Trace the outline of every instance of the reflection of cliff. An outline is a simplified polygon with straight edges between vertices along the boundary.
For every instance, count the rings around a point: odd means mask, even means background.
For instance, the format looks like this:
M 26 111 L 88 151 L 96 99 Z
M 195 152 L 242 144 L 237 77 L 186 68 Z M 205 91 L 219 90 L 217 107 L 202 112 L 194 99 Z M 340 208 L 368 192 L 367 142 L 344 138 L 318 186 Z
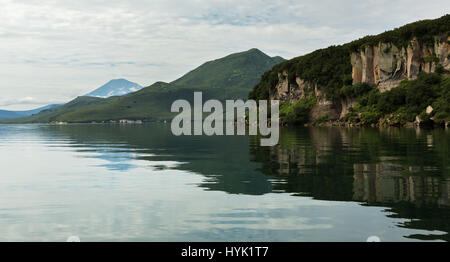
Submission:
M 413 229 L 427 230 L 421 233 L 405 236 L 412 239 L 450 241 L 450 179 L 448 175 L 448 134 L 440 130 L 417 132 L 413 129 L 380 129 L 313 128 L 309 129 L 284 129 L 278 146 L 270 148 L 251 147 L 250 153 L 254 156 L 253 160 L 262 164 L 261 172 L 284 183 L 274 183 L 273 190 L 292 193 L 301 196 L 309 196 L 321 200 L 356 201 L 361 202 L 365 205 L 386 207 L 388 217 L 402 219 L 397 226 Z
M 329 200 L 350 201 L 352 198 L 353 166 L 349 164 L 344 160 L 347 156 L 339 153 L 344 140 L 342 130 L 337 128 L 316 128 L 312 129 L 296 129 L 285 130 L 281 138 L 279 146 L 273 147 L 252 147 L 250 152 L 254 156 L 253 161 L 262 163 L 261 172 L 272 179 L 273 189 L 278 192 L 287 192 L 305 196 L 311 196 L 316 199 Z
M 287 137 L 286 141 L 280 141 L 280 146 L 269 148 L 270 160 L 278 165 L 272 165 L 272 168 L 277 167 L 273 170 L 277 175 L 298 174 L 308 174 L 316 172 L 318 169 L 327 168 L 331 169 L 327 172 L 335 173 L 333 172 L 337 167 L 333 164 L 343 156 L 341 155 L 336 155 L 333 150 L 342 146 L 342 143 L 345 143 L 345 134 L 341 128 L 316 128 L 314 129 L 305 129 L 303 134 L 300 136 L 308 137 L 308 141 L 293 141 Z M 297 145 L 293 143 L 299 143 Z
M 172 161 L 183 164 L 175 168 L 203 175 L 205 179 L 197 185 L 206 190 L 213 190 L 236 194 L 259 195 L 274 192 L 285 192 L 301 196 L 309 196 L 315 199 L 334 201 L 359 201 L 374 205 L 386 207 L 389 217 L 405 219 L 399 226 L 408 228 L 441 231 L 436 235 L 412 235 L 407 237 L 418 239 L 441 239 L 450 241 L 448 233 L 450 229 L 450 182 L 448 174 L 448 148 L 450 136 L 443 130 L 425 131 L 418 132 L 406 129 L 390 129 L 300 128 L 282 130 L 279 145 L 274 147 L 260 147 L 258 137 L 224 136 L 184 136 L 176 137 L 172 135 L 168 125 L 151 125 L 123 126 L 91 125 L 41 126 L 43 136 L 57 137 L 63 141 L 67 141 L 67 146 L 86 152 L 95 152 L 94 157 L 99 155 L 114 166 L 122 163 L 115 161 L 132 157 L 154 163 Z
M 427 205 L 434 205 L 450 207 L 450 178 L 418 176 L 411 175 L 415 168 L 411 167 L 405 169 L 399 165 L 383 163 L 379 164 L 354 164 L 354 179 L 353 188 L 354 192 L 353 199 L 357 201 L 364 201 L 370 203 L 384 203 L 411 202 L 418 206 Z

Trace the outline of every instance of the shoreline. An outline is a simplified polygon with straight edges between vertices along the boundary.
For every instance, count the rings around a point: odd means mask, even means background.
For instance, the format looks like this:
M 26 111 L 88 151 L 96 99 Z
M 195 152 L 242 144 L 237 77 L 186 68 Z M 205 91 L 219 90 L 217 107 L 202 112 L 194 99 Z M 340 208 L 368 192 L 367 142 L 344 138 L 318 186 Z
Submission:
M 368 124 L 356 123 L 352 123 L 341 121 L 326 121 L 328 122 L 317 123 L 311 122 L 303 124 L 294 124 L 280 123 L 280 128 L 310 127 L 335 127 L 358 128 L 390 128 L 388 127 L 402 128 L 411 129 L 409 128 L 432 129 L 450 129 L 450 122 L 442 123 L 434 123 L 434 122 L 423 124 L 413 122 L 397 123 L 392 124 L 384 123 Z M 127 122 L 111 121 L 105 121 L 71 122 L 27 122 L 29 123 L 0 122 L 0 125 L 32 125 L 30 124 L 47 125 L 61 126 L 68 125 L 114 125 L 129 126 L 142 125 L 154 123 L 166 124 L 170 124 L 170 121 L 164 120 L 156 120 L 152 121 Z M 249 123 L 246 123 L 247 128 Z
M 392 127 L 403 128 L 418 128 L 431 129 L 435 129 L 439 128 L 446 129 L 450 128 L 450 122 L 442 123 L 437 123 L 433 122 L 429 123 L 417 123 L 413 122 L 397 123 L 391 123 L 393 124 L 385 123 L 368 124 L 356 123 L 352 123 L 340 121 L 327 121 L 329 122 L 317 123 L 313 123 L 315 122 L 308 123 L 301 125 L 295 125 L 281 124 L 281 126 L 292 127 L 298 126 L 313 127 L 368 127 L 377 128 L 375 127 L 382 128 Z

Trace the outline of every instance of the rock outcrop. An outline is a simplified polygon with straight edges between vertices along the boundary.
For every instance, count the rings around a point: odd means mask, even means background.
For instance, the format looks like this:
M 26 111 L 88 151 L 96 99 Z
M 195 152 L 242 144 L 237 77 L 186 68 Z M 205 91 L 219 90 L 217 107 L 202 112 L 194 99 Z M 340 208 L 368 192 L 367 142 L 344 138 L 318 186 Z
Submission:
M 415 79 L 420 72 L 434 72 L 437 64 L 441 64 L 445 69 L 450 69 L 450 61 L 449 57 L 450 51 L 450 37 L 446 35 L 435 37 L 435 41 L 433 46 L 422 43 L 415 38 L 411 40 L 407 47 L 398 47 L 391 43 L 380 43 L 374 46 L 367 46 L 359 52 L 355 52 L 351 54 L 352 74 L 353 84 L 362 83 L 377 85 L 381 92 L 389 90 L 397 86 L 404 79 Z
M 441 36 L 435 37 L 434 45 L 425 44 L 414 38 L 409 43 L 406 47 L 399 47 L 391 43 L 387 43 L 381 42 L 376 45 L 372 46 L 367 45 L 358 52 L 354 52 L 350 54 L 349 61 L 352 67 L 352 78 L 353 84 L 366 83 L 377 86 L 380 92 L 388 91 L 397 86 L 403 79 L 415 79 L 420 72 L 434 72 L 439 64 L 445 69 L 450 70 L 450 36 L 446 34 Z M 287 71 L 278 72 L 278 82 L 274 89 L 270 90 L 270 99 L 274 99 L 295 103 L 299 100 L 308 96 L 313 95 L 317 98 L 317 104 L 311 109 L 310 116 L 311 120 L 314 120 L 321 116 L 326 116 L 330 119 L 342 119 L 348 112 L 349 108 L 354 106 L 357 102 L 357 98 L 351 99 L 330 100 L 325 94 L 322 87 L 311 81 L 306 81 L 297 76 L 290 76 Z
M 314 95 L 317 99 L 316 105 L 311 109 L 310 114 L 310 119 L 316 119 L 322 116 L 326 116 L 330 119 L 339 119 L 340 115 L 341 109 L 340 105 L 335 103 L 327 98 L 326 97 L 320 86 L 311 82 L 302 80 L 300 77 L 296 77 L 294 83 L 289 82 L 289 77 L 288 72 L 284 71 L 278 74 L 278 82 L 274 90 L 270 95 L 270 99 L 274 100 L 287 101 L 291 103 L 295 103 L 299 100 L 308 96 Z

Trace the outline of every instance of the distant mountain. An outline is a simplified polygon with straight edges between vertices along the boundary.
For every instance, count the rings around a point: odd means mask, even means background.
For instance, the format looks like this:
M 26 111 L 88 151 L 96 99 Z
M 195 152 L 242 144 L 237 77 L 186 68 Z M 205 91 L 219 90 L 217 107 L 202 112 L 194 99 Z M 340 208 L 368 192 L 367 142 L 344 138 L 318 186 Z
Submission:
M 114 79 L 105 84 L 97 89 L 85 95 L 85 96 L 98 97 L 105 98 L 113 96 L 122 96 L 131 93 L 135 92 L 143 88 L 143 87 L 136 83 L 129 81 L 125 79 Z
M 10 111 L 4 110 L 0 110 L 0 119 L 7 119 L 23 117 L 24 116 L 19 114 L 15 111 Z
M 19 120 L 23 122 L 49 122 L 53 121 L 80 122 L 103 121 L 125 119 L 160 120 L 169 120 L 174 114 L 170 112 L 171 103 L 177 99 L 185 99 L 192 102 L 194 91 L 202 91 L 204 100 L 209 99 L 217 99 L 222 101 L 228 99 L 246 99 L 251 89 L 260 79 L 262 74 L 280 62 L 285 60 L 280 57 L 271 57 L 256 49 L 251 49 L 244 52 L 237 53 L 212 61 L 207 62 L 171 83 L 157 82 L 150 86 L 128 95 L 111 97 L 94 101 L 89 104 L 79 104 L 75 107 L 67 108 L 67 105 L 88 97 L 80 97 L 63 106 L 49 112 L 43 112 L 37 115 Z
M 34 109 L 33 110 L 19 111 L 0 110 L 0 120 L 5 119 L 9 119 L 25 117 L 33 115 L 45 110 L 53 108 L 60 106 L 60 104 L 52 104 L 50 105 L 49 105 Z
M 45 109 L 36 114 L 31 115 L 15 119 L 4 119 L 0 122 L 5 123 L 46 123 L 54 121 L 57 121 L 57 117 L 84 107 L 89 106 L 96 104 L 99 104 L 106 101 L 107 99 L 100 98 L 94 97 L 81 96 L 76 98 L 68 103 L 56 107 L 50 108 Z

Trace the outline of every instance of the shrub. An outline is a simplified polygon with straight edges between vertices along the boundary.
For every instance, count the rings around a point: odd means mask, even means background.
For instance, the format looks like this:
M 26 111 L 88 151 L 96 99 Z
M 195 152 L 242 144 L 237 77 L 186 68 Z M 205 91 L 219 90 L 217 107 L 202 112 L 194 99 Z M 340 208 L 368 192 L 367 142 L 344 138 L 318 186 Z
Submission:
M 410 81 L 410 83 L 407 87 L 406 97 L 405 102 L 407 106 L 411 107 L 417 107 L 419 112 L 418 113 L 428 106 L 428 105 L 432 104 L 433 100 L 437 97 L 440 89 L 439 84 L 442 78 L 438 74 L 432 73 L 426 74 L 428 73 L 420 73 L 416 81 Z
M 406 90 L 407 89 L 402 86 L 401 86 L 394 88 L 387 92 L 381 93 L 380 93 L 378 97 L 378 101 L 376 103 L 376 107 L 378 111 L 386 114 L 392 112 L 396 111 L 400 106 L 405 104 L 406 96 Z
M 318 117 L 315 121 L 317 123 L 323 123 L 329 121 L 329 116 L 327 115 L 322 115 Z
M 442 65 L 438 64 L 435 69 L 435 73 L 440 74 L 440 75 L 446 73 L 447 71 Z
M 343 76 L 342 79 L 343 85 L 352 85 L 353 81 L 352 75 L 351 74 L 347 74 Z
M 374 87 L 366 83 L 359 83 L 352 86 L 348 86 L 348 85 L 341 88 L 340 92 L 343 97 L 354 98 L 359 97 L 369 92 L 374 89 Z
M 438 99 L 432 104 L 434 110 L 433 111 L 435 121 L 450 121 L 450 78 L 447 78 L 442 81 L 441 86 L 440 95 Z
M 282 122 L 292 124 L 303 124 L 309 121 L 308 116 L 310 110 L 316 103 L 315 97 L 309 97 L 301 99 L 294 104 L 283 103 L 280 108 L 280 117 Z
M 354 108 L 350 106 L 349 111 L 344 117 L 344 121 L 349 122 L 358 122 L 359 120 L 358 115 Z
M 430 55 L 424 58 L 424 61 L 428 63 L 431 62 L 439 62 L 439 58 L 434 54 L 433 54 L 431 55 Z
M 362 112 L 361 115 L 361 119 L 360 119 L 362 124 L 373 124 L 378 123 L 379 120 L 381 116 L 382 115 L 378 112 Z
M 425 122 L 429 122 L 430 120 L 430 115 L 428 114 L 424 111 L 423 112 L 419 114 L 419 118 L 420 116 L 421 121 Z
M 393 114 L 392 120 L 399 122 L 414 121 L 415 117 L 423 112 L 428 105 L 432 105 L 434 110 L 431 115 L 427 115 L 427 117 L 433 116 L 435 121 L 450 121 L 450 78 L 434 73 L 420 73 L 416 80 L 405 80 L 401 82 L 399 86 L 388 91 L 381 93 L 375 88 L 359 97 L 358 104 L 348 115 L 343 118 L 347 121 L 353 121 L 357 120 L 357 112 L 361 112 L 360 121 L 364 124 L 370 124 L 378 122 L 382 115 Z M 347 88 L 342 91 L 350 92 L 351 88 Z

